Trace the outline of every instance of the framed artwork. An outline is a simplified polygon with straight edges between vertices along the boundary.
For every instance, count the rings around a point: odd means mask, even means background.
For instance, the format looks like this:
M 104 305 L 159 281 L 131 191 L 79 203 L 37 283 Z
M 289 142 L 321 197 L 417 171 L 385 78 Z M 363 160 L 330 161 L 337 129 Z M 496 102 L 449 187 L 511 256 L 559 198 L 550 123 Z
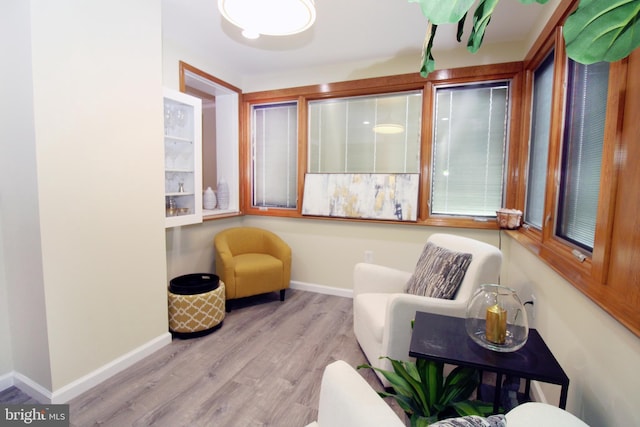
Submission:
M 302 214 L 305 215 L 352 218 L 405 221 L 417 221 L 418 190 L 419 174 L 335 173 L 305 174 Z

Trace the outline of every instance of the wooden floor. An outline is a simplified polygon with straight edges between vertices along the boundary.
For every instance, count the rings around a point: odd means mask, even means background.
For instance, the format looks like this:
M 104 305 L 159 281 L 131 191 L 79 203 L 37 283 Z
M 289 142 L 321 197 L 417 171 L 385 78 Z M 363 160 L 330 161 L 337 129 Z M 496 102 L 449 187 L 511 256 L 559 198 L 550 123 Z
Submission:
M 316 419 L 321 377 L 325 365 L 341 358 L 354 367 L 366 361 L 353 335 L 352 299 L 288 289 L 286 301 L 280 302 L 276 293 L 241 301 L 226 317 L 220 329 L 205 337 L 182 340 L 178 339 L 149 357 L 69 402 L 71 425 L 76 427 L 97 426 L 213 426 L 217 427 L 240 426 L 254 426 L 301 427 Z M 359 371 L 376 390 L 383 389 L 374 373 L 369 370 Z M 0 394 L 0 402 L 16 397 L 15 387 L 12 397 L 5 397 L 12 393 L 11 389 Z

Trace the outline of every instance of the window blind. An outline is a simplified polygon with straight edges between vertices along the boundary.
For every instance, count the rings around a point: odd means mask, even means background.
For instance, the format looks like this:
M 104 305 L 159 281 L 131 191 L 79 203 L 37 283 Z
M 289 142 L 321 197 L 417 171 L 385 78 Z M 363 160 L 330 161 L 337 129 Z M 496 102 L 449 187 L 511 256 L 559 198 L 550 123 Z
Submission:
M 496 216 L 496 210 L 502 207 L 504 180 L 504 167 L 508 128 L 509 82 L 496 82 L 486 84 L 436 88 L 431 197 L 431 214 L 482 216 Z
M 262 207 L 296 208 L 297 204 L 297 103 L 285 103 L 283 104 L 257 105 L 252 107 L 252 152 L 253 206 Z
M 314 101 L 309 102 L 308 172 L 313 173 L 419 173 L 421 116 L 422 112 L 422 94 L 420 90 L 400 93 L 340 98 Z M 388 126 L 381 130 L 379 126 Z
M 543 224 L 546 179 L 550 131 L 553 84 L 554 52 L 552 51 L 534 73 L 532 109 L 529 154 L 529 164 L 524 219 L 528 224 L 541 229 Z
M 585 249 L 593 250 L 600 183 L 600 176 L 604 135 L 609 74 L 609 63 L 599 63 L 584 65 L 569 61 L 567 107 L 563 151 L 559 211 L 556 234 Z

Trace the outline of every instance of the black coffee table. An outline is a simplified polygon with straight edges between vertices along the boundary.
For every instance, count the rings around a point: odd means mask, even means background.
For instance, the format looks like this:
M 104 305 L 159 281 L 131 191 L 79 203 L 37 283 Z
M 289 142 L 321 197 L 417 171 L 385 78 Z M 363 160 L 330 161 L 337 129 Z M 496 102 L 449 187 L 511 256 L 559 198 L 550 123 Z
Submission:
M 413 357 L 442 362 L 453 365 L 471 367 L 497 374 L 494 398 L 494 413 L 499 410 L 502 375 L 512 375 L 526 380 L 525 396 L 529 397 L 531 380 L 560 385 L 561 389 L 559 407 L 565 410 L 568 391 L 569 379 L 535 328 L 530 329 L 527 342 L 522 348 L 514 352 L 498 352 L 487 349 L 474 342 L 467 334 L 465 327 L 465 319 L 422 312 L 416 312 L 414 328 L 412 334 L 409 355 Z

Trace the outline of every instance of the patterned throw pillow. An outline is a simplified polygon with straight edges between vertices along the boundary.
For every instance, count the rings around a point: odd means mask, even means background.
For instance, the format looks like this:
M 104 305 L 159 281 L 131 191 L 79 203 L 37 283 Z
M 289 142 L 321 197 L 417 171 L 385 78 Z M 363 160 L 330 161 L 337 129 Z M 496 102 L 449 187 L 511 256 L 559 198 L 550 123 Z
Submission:
M 452 299 L 461 283 L 472 258 L 471 254 L 451 251 L 437 246 L 430 242 L 427 242 L 417 263 L 415 271 L 407 283 L 406 292 L 412 294 L 445 299 Z
M 492 415 L 486 418 L 478 416 L 473 415 L 464 417 L 445 419 L 429 425 L 432 427 L 506 427 L 507 425 L 505 415 Z

